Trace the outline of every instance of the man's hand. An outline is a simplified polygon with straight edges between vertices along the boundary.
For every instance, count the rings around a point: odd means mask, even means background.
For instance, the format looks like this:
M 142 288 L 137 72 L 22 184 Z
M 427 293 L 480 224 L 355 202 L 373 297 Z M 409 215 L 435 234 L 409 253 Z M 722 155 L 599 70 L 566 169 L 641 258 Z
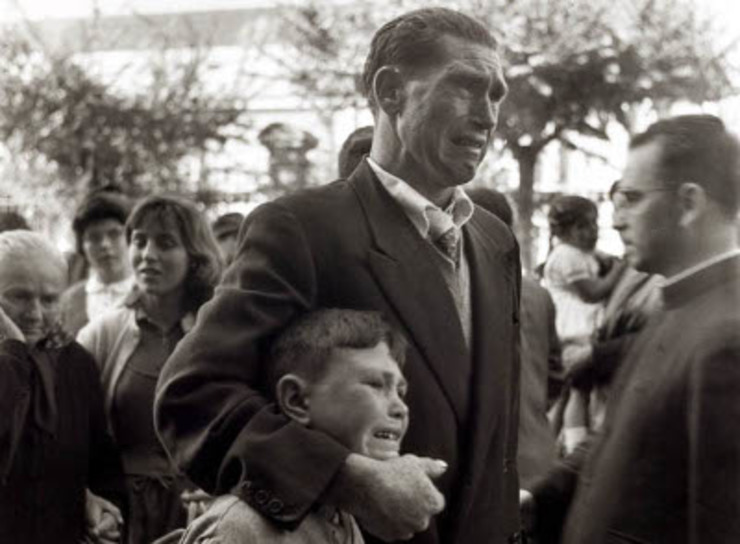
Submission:
M 113 544 L 120 541 L 123 518 L 119 509 L 112 503 L 103 498 L 96 495 L 90 491 L 86 489 L 86 509 L 87 529 L 88 535 L 93 542 L 104 544 Z
M 445 505 L 444 497 L 431 481 L 442 475 L 448 467 L 444 461 L 407 455 L 384 461 L 380 461 L 356 454 L 351 453 L 329 492 L 329 502 L 354 515 L 360 525 L 375 536 L 385 541 L 408 540 L 416 533 L 427 529 L 432 517 L 442 511 Z
M 187 512 L 187 523 L 189 524 L 196 518 L 203 514 L 210 505 L 213 500 L 213 497 L 204 491 L 196 488 L 195 490 L 185 491 L 181 494 L 181 499 Z

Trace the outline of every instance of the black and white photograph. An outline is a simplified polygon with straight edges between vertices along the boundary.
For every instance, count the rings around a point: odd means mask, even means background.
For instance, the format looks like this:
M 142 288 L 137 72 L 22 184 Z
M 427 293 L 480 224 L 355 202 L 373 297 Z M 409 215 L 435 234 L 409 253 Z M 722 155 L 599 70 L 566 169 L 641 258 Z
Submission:
M 740 0 L 23 0 L 0 0 L 0 544 L 740 544 Z

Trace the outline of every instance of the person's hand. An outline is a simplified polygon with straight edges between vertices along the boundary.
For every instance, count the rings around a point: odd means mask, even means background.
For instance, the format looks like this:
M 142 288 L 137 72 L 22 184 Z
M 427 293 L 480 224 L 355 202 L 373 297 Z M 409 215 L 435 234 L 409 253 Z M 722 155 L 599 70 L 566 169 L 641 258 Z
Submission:
M 25 343 L 25 339 L 24 335 L 14 322 L 9 318 L 1 306 L 0 307 L 0 340 L 5 339 L 15 339 L 20 341 Z
M 535 520 L 535 503 L 533 494 L 529 491 L 524 489 L 519 489 L 519 496 L 520 516 L 522 529 L 525 535 L 533 532 Z
M 360 525 L 366 530 L 382 540 L 387 541 L 408 540 L 416 533 L 427 529 L 432 517 L 442 511 L 445 505 L 445 500 L 432 481 L 441 476 L 448 467 L 444 461 L 408 455 L 382 461 L 375 460 L 358 454 L 350 454 L 330 492 L 331 499 L 339 507 L 354 515 Z
M 186 490 L 181 495 L 181 499 L 185 508 L 187 511 L 187 523 L 189 524 L 196 518 L 204 513 L 212 501 L 212 496 L 200 489 L 196 489 L 194 490 Z
M 87 532 L 92 541 L 101 544 L 114 544 L 120 541 L 123 518 L 119 509 L 112 503 L 101 497 L 96 495 L 89 490 L 86 490 L 86 508 Z
M 586 386 L 590 383 L 590 377 L 589 373 L 593 365 L 593 356 L 594 350 L 592 344 L 572 344 L 563 349 L 563 365 L 566 369 L 565 374 L 565 379 L 567 383 L 571 383 L 575 388 L 580 388 Z

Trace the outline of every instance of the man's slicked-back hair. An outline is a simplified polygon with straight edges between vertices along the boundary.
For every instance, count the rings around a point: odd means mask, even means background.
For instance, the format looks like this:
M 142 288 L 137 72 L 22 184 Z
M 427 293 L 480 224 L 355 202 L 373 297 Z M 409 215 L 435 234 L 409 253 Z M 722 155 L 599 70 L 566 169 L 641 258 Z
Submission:
M 375 347 L 381 342 L 386 343 L 393 358 L 402 368 L 405 362 L 407 343 L 402 334 L 388 323 L 379 312 L 342 309 L 321 309 L 310 313 L 289 325 L 278 338 L 272 347 L 268 379 L 272 392 L 281 377 L 289 373 L 295 373 L 310 381 L 320 379 L 326 372 L 333 350 L 341 348 L 358 349 L 367 349 Z
M 730 218 L 734 218 L 740 208 L 740 143 L 736 136 L 728 132 L 722 120 L 712 115 L 683 115 L 662 120 L 653 124 L 644 132 L 634 137 L 630 145 L 631 150 L 653 142 L 660 142 L 660 182 L 669 186 L 676 187 L 688 182 L 695 183 L 703 188 L 710 199 L 717 203 L 722 211 Z
M 371 110 L 375 113 L 377 109 L 373 94 L 373 81 L 376 73 L 382 66 L 396 66 L 408 69 L 427 67 L 438 59 L 437 48 L 442 37 L 447 36 L 459 38 L 496 49 L 498 44 L 488 29 L 479 21 L 463 13 L 446 8 L 434 7 L 410 11 L 384 24 L 375 34 L 371 42 L 369 53 L 365 63 L 362 77 L 363 91 L 369 102 Z

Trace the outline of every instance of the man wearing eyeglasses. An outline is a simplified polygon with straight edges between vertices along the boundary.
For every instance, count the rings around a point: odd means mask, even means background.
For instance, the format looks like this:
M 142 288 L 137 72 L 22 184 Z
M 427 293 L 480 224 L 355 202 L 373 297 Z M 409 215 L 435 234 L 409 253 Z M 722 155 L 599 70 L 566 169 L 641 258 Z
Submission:
M 603 430 L 579 456 L 570 459 L 534 491 L 536 516 L 551 523 L 553 514 L 565 511 L 572 496 L 562 535 L 564 544 L 649 543 L 725 544 L 740 542 L 740 255 L 737 220 L 740 203 L 740 145 L 716 116 L 694 115 L 664 119 L 633 139 L 622 181 L 613 195 L 615 207 L 614 223 L 624 242 L 626 260 L 639 270 L 665 275 L 663 294 L 665 310 L 654 318 L 636 339 L 614 381 Z

